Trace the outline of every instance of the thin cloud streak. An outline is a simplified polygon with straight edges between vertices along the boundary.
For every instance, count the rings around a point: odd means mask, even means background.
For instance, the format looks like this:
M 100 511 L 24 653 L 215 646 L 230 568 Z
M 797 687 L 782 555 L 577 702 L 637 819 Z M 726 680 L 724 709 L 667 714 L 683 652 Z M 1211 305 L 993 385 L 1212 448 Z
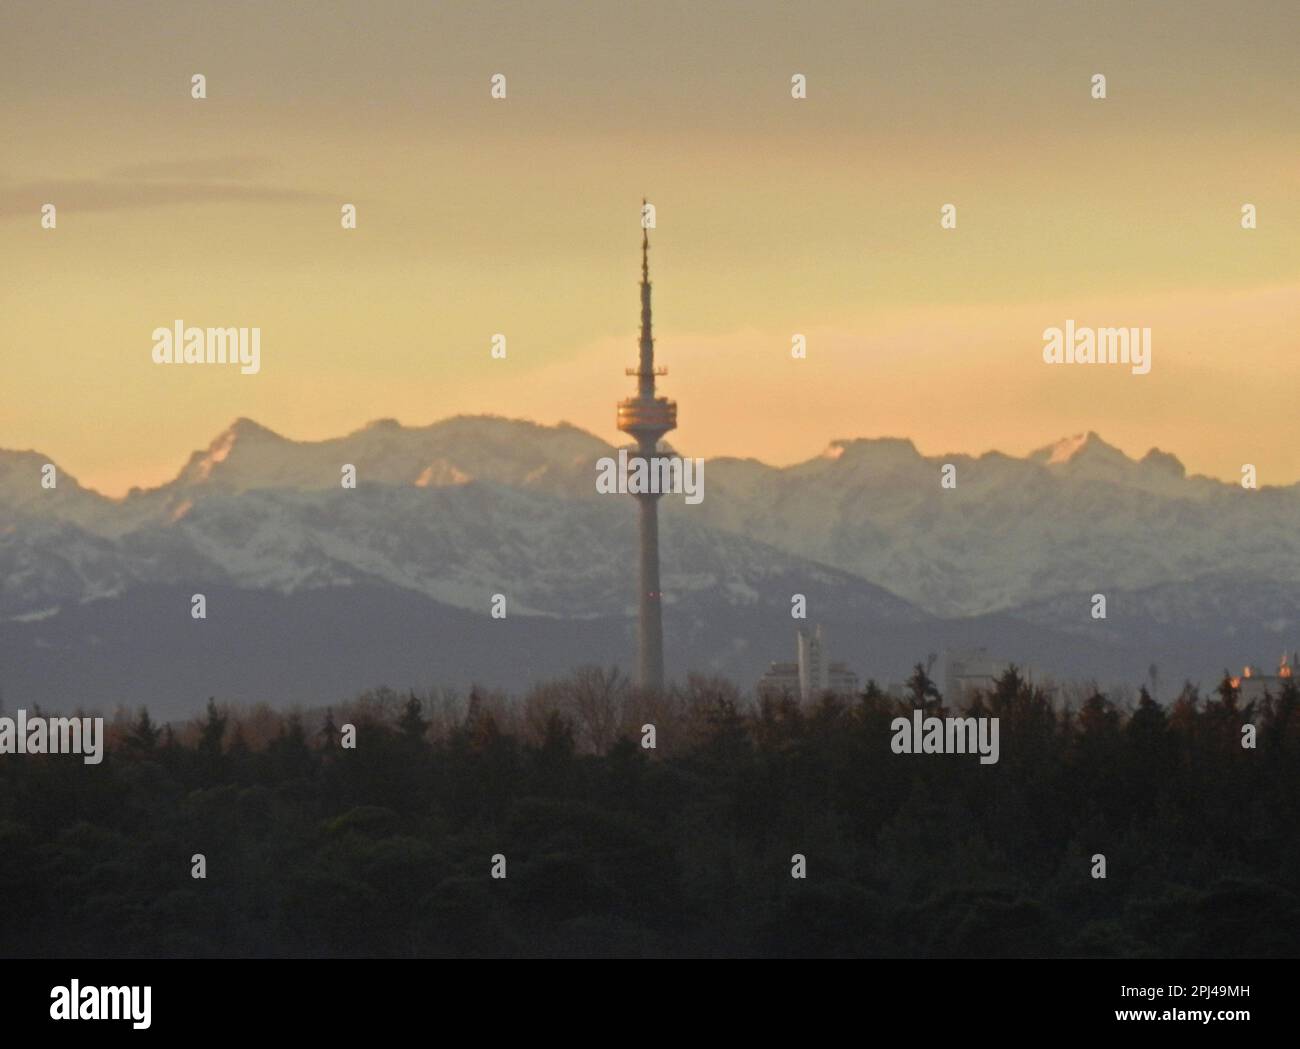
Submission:
M 288 201 L 318 201 L 332 198 L 320 192 L 274 186 L 198 181 L 119 181 L 112 179 L 53 179 L 0 187 L 0 218 L 14 219 L 35 217 L 44 203 L 54 203 L 63 213 L 129 210 L 183 204 L 232 203 L 282 203 Z

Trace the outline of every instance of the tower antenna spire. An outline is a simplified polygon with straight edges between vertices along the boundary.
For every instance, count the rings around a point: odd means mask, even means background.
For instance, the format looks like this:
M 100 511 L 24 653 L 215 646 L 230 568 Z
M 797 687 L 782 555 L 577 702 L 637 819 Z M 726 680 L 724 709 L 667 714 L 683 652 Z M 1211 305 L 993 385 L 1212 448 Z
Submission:
M 642 284 L 648 284 L 648 228 L 643 222 L 642 229 L 643 235 L 642 252 L 643 256 L 642 261 Z M 644 217 L 644 208 L 648 203 L 645 197 L 643 200 L 643 208 L 642 213 Z
M 651 286 L 648 273 L 648 228 L 645 224 L 645 209 L 646 201 L 643 197 L 642 222 L 642 277 L 640 287 L 641 309 L 641 321 L 639 347 L 638 387 L 640 396 L 645 399 L 653 400 L 655 396 L 655 382 L 654 349 L 652 327 Z

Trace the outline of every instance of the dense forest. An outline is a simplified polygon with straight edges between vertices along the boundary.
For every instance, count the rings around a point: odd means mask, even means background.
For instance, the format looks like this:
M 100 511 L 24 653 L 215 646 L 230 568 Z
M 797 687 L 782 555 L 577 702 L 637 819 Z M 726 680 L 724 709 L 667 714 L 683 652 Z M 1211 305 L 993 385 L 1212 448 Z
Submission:
M 1170 704 L 1084 693 L 1067 703 L 1009 671 L 966 712 L 1000 718 L 1000 761 L 986 766 L 973 755 L 902 755 L 891 751 L 891 720 L 921 706 L 929 714 L 953 714 L 920 666 L 901 700 L 870 686 L 855 699 L 751 701 L 726 681 L 696 678 L 662 696 L 642 696 L 615 672 L 588 668 L 522 696 L 370 693 L 335 708 L 287 713 L 208 702 L 206 716 L 186 725 L 155 725 L 146 711 L 119 711 L 108 727 L 109 753 L 98 767 L 71 756 L 0 757 L 0 954 L 8 956 L 1211 956 L 1293 956 L 1300 952 L 1300 727 L 1296 689 L 1244 706 L 1227 678 L 1209 697 L 1189 686 Z M 806 857 L 806 878 L 791 877 L 793 855 Z M 1093 878 L 1094 854 L 1106 856 L 1106 878 Z M 204 855 L 206 878 L 192 878 L 194 854 Z M 1243 725 L 1255 725 L 1256 746 L 1242 747 Z M 654 749 L 645 748 L 643 725 L 654 725 Z M 492 877 L 496 855 L 504 856 L 505 878 Z

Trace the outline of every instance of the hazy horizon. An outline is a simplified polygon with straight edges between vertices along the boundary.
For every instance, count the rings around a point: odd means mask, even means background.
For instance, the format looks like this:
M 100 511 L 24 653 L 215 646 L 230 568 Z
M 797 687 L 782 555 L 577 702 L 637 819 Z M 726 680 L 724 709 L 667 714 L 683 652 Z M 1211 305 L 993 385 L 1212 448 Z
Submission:
M 1192 472 L 1230 480 L 1252 462 L 1264 486 L 1300 480 L 1300 451 L 1290 424 L 1300 365 L 1294 322 L 1300 302 L 1300 204 L 1294 191 L 1300 110 L 1293 4 L 927 4 L 665 4 L 617 10 L 570 3 L 432 9 L 415 3 L 313 5 L 310 36 L 277 8 L 238 4 L 17 4 L 0 13 L 0 132 L 9 147 L 0 180 L 0 294 L 7 379 L 0 401 L 0 447 L 36 447 L 105 493 L 160 483 L 231 418 L 245 415 L 306 440 L 349 431 L 378 416 L 423 421 L 469 412 L 566 421 L 614 441 L 614 402 L 628 395 L 636 341 L 641 197 L 657 205 L 651 255 L 658 360 L 670 369 L 660 389 L 680 405 L 675 443 L 705 457 L 752 456 L 778 465 L 812 457 L 836 437 L 904 434 L 929 453 L 1027 452 L 1058 435 L 1095 430 L 1123 449 L 1172 449 Z M 188 324 L 261 327 L 261 372 L 156 367 L 149 332 L 180 318 Z M 1153 370 L 1051 368 L 1041 361 L 1042 330 L 1065 322 L 1153 328 Z M 508 98 L 490 99 L 490 76 L 507 75 Z M 1242 203 L 1258 207 L 1258 229 L 1240 228 Z M 490 359 L 490 338 L 508 336 L 508 359 Z M 58 228 L 41 229 L 40 207 L 58 205 Z M 940 207 L 957 205 L 958 228 L 940 229 Z M 808 337 L 807 360 L 791 360 L 792 334 Z M 340 229 L 342 204 L 357 205 L 357 229 Z M 792 74 L 808 76 L 808 98 L 791 99 Z M 1107 99 L 1090 98 L 1089 78 L 1108 76 Z M 207 76 L 207 98 L 190 98 L 194 73 Z
M 459 419 L 486 419 L 537 426 L 546 429 L 574 428 L 614 447 L 627 446 L 628 441 L 616 433 L 613 439 L 567 421 L 545 422 L 520 417 L 487 413 L 459 413 L 424 423 L 407 423 L 389 416 L 376 417 L 340 433 L 308 438 L 287 433 L 248 416 L 237 417 L 215 433 L 208 442 L 185 453 L 174 467 L 157 481 L 118 490 L 104 490 L 87 481 L 72 464 L 51 458 L 62 474 L 70 476 L 83 488 L 119 501 L 135 490 L 146 492 L 162 487 L 176 479 L 193 456 L 206 451 L 241 422 L 249 422 L 287 441 L 298 444 L 314 444 L 343 439 L 363 432 L 379 423 L 392 422 L 405 430 L 427 429 Z M 829 438 L 817 452 L 785 461 L 773 461 L 757 456 L 714 456 L 723 459 L 751 459 L 782 470 L 821 457 L 834 445 L 859 441 L 898 441 L 910 443 L 923 459 L 939 458 L 947 455 L 977 459 L 990 455 L 1003 455 L 1023 461 L 1035 453 L 1094 437 L 1136 462 L 1152 451 L 1172 455 L 1187 467 L 1176 449 L 1153 446 L 1146 448 L 1123 448 L 1108 440 L 1105 434 L 1089 430 L 1041 441 L 1021 452 L 1011 452 L 1003 448 L 986 448 L 975 451 L 947 448 L 929 450 L 908 434 L 841 435 Z M 0 447 L 0 452 L 45 454 L 42 448 Z M 679 452 L 694 452 L 669 438 L 664 444 Z M 1210 479 L 1233 484 L 1239 482 L 1239 477 Z M 1187 477 L 1199 476 L 1188 468 Z

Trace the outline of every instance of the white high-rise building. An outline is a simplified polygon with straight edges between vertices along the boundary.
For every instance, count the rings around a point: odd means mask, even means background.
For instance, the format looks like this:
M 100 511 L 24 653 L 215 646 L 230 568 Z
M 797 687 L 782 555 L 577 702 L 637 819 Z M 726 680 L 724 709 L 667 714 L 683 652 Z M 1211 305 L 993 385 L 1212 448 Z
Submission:
M 858 676 L 843 663 L 830 662 L 823 628 L 819 625 L 811 631 L 800 629 L 797 633 L 797 662 L 773 662 L 758 683 L 757 688 L 760 697 L 798 696 L 803 703 L 815 700 L 827 692 L 839 695 L 855 695 L 859 689 Z
M 797 655 L 800 697 L 805 700 L 821 694 L 827 686 L 827 668 L 825 660 L 825 646 L 822 625 L 817 625 L 811 633 L 799 630 L 797 636 Z

